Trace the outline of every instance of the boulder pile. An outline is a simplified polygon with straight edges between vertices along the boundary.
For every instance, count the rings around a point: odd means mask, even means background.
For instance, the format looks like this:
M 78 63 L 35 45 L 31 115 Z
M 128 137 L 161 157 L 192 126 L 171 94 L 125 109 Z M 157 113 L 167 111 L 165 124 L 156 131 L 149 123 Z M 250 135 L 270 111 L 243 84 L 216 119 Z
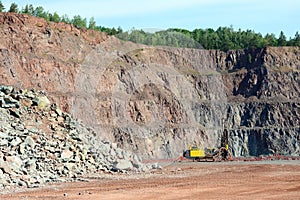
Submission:
M 80 122 L 72 118 L 69 114 L 62 112 L 55 103 L 51 104 L 45 93 L 41 91 L 19 89 L 9 86 L 0 86 L 0 189 L 13 186 L 35 187 L 48 182 L 54 182 L 71 180 L 92 173 L 136 171 L 144 171 L 150 168 L 142 164 L 140 158 L 134 154 L 118 148 L 117 144 L 107 141 L 103 141 L 95 136 L 93 130 L 85 126 Z

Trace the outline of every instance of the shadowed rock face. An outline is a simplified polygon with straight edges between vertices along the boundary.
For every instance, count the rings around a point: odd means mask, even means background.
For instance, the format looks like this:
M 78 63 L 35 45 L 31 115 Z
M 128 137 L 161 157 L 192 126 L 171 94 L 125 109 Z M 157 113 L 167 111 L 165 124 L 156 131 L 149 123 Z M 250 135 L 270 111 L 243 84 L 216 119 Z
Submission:
M 204 147 L 209 146 L 217 147 L 220 143 L 220 136 L 225 125 L 229 130 L 230 147 L 234 156 L 270 154 L 276 152 L 292 155 L 299 155 L 300 93 L 300 49 L 296 47 L 285 47 L 228 51 L 185 49 L 148 46 L 124 42 L 97 32 L 79 30 L 70 25 L 62 24 L 48 23 L 42 19 L 21 15 L 8 13 L 0 15 L 0 54 L 1 84 L 18 86 L 24 88 L 36 88 L 46 90 L 53 100 L 59 102 L 61 108 L 94 128 L 99 136 L 117 143 L 119 147 L 134 151 L 146 158 L 157 158 L 176 157 L 191 143 L 197 142 Z

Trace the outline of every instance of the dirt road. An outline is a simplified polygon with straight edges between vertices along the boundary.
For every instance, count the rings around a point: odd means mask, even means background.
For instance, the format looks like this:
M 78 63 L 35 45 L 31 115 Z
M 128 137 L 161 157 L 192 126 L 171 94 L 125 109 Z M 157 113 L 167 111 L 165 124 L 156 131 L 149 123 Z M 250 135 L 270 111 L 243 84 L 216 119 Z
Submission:
M 101 175 L 86 182 L 64 183 L 50 185 L 37 189 L 28 189 L 17 192 L 9 193 L 0 195 L 1 200 L 12 199 L 10 200 L 29 199 L 38 200 L 43 199 L 47 200 L 72 199 L 92 200 L 103 199 L 107 200 L 152 199 L 162 199 L 166 200 L 179 199 L 240 199 L 244 200 L 263 199 L 279 199 L 281 200 L 300 199 L 300 161 L 265 161 L 261 162 L 234 162 L 212 163 L 196 163 L 190 162 L 174 163 L 161 170 L 145 174 L 123 175 L 114 176 L 108 175 Z

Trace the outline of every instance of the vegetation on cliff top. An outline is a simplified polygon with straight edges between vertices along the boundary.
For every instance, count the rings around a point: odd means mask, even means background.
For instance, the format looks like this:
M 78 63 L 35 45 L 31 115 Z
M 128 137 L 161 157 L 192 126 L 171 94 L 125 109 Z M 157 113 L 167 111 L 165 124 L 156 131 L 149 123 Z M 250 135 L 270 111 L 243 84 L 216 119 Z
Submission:
M 7 12 L 13 12 L 30 15 L 43 18 L 48 21 L 59 22 L 63 22 L 72 24 L 78 28 L 83 28 L 101 31 L 101 32 L 105 32 L 110 35 L 115 35 L 121 39 L 149 45 L 161 45 L 177 47 L 185 47 L 211 49 L 219 49 L 223 51 L 227 51 L 231 49 L 260 48 L 271 46 L 300 46 L 300 35 L 297 31 L 293 38 L 287 39 L 283 31 L 281 31 L 278 39 L 273 33 L 269 34 L 269 33 L 264 36 L 260 33 L 257 33 L 252 30 L 246 30 L 246 31 L 239 29 L 237 31 L 230 27 L 220 27 L 215 30 L 211 28 L 205 29 L 196 29 L 192 31 L 178 28 L 169 29 L 165 31 L 161 31 L 154 33 L 148 33 L 142 30 L 136 30 L 134 29 L 129 32 L 123 32 L 122 27 L 114 28 L 109 28 L 96 25 L 94 17 L 90 18 L 88 22 L 86 18 L 81 17 L 80 15 L 76 15 L 71 18 L 69 18 L 67 14 L 60 16 L 56 12 L 52 13 L 45 11 L 43 7 L 39 6 L 35 8 L 34 6 L 30 4 L 19 10 L 18 5 L 13 2 Z M 6 11 L 0 0 L 0 12 Z M 186 37 L 184 37 L 174 33 L 181 33 Z
M 275 34 L 266 34 L 263 38 L 262 34 L 249 30 L 244 31 L 240 29 L 236 31 L 231 27 L 220 27 L 216 30 L 212 29 L 196 29 L 192 31 L 177 28 L 173 29 L 169 29 L 165 31 L 161 31 L 154 33 L 148 33 L 142 30 L 134 30 L 134 29 L 129 32 L 123 32 L 116 36 L 121 39 L 139 43 L 150 45 L 159 45 L 179 47 L 191 47 L 195 48 L 202 47 L 205 49 L 219 49 L 225 51 L 236 49 L 255 48 L 261 48 L 269 46 L 300 46 L 300 36 L 298 32 L 295 35 L 295 37 L 288 40 L 282 31 L 281 32 L 278 38 L 276 38 Z M 174 32 L 178 33 L 182 33 L 185 37 L 176 35 Z M 189 44 L 188 43 L 193 40 L 193 43 Z M 186 39 L 190 37 L 190 40 Z
M 31 3 L 30 5 L 26 4 L 24 8 L 19 9 L 17 4 L 13 2 L 7 12 L 12 12 L 31 15 L 37 17 L 43 18 L 48 21 L 57 22 L 63 22 L 67 23 L 72 24 L 78 28 L 83 28 L 97 30 L 99 31 L 108 33 L 110 35 L 115 35 L 122 32 L 122 30 L 119 26 L 116 30 L 116 28 L 109 28 L 101 26 L 97 26 L 95 21 L 93 17 L 89 19 L 88 23 L 86 18 L 84 18 L 79 15 L 76 15 L 72 17 L 74 18 L 69 18 L 69 16 L 65 14 L 61 16 L 56 12 L 52 13 L 49 13 L 51 12 L 45 10 L 42 6 L 34 7 Z M 0 12 L 4 12 L 5 11 L 5 7 L 3 5 L 1 1 L 0 2 Z

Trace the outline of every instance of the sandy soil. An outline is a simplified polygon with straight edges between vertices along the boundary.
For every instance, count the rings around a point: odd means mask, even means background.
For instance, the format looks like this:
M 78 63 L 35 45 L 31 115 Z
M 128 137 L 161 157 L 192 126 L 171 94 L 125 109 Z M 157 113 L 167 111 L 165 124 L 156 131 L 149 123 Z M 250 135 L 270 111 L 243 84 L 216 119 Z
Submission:
M 233 162 L 209 163 L 177 162 L 167 166 L 162 170 L 154 171 L 150 173 L 143 174 L 111 175 L 99 175 L 96 177 L 88 179 L 88 182 L 65 183 L 55 184 L 36 189 L 24 189 L 17 191 L 6 191 L 6 194 L 0 195 L 0 200 L 10 199 L 14 200 L 25 199 L 43 199 L 47 200 L 54 199 L 78 199 L 87 200 L 102 199 L 109 200 L 120 199 L 124 200 L 133 199 L 171 199 L 237 199 L 248 200 L 259 199 L 279 199 L 281 200 L 300 199 L 300 161 L 264 161 L 260 162 Z

